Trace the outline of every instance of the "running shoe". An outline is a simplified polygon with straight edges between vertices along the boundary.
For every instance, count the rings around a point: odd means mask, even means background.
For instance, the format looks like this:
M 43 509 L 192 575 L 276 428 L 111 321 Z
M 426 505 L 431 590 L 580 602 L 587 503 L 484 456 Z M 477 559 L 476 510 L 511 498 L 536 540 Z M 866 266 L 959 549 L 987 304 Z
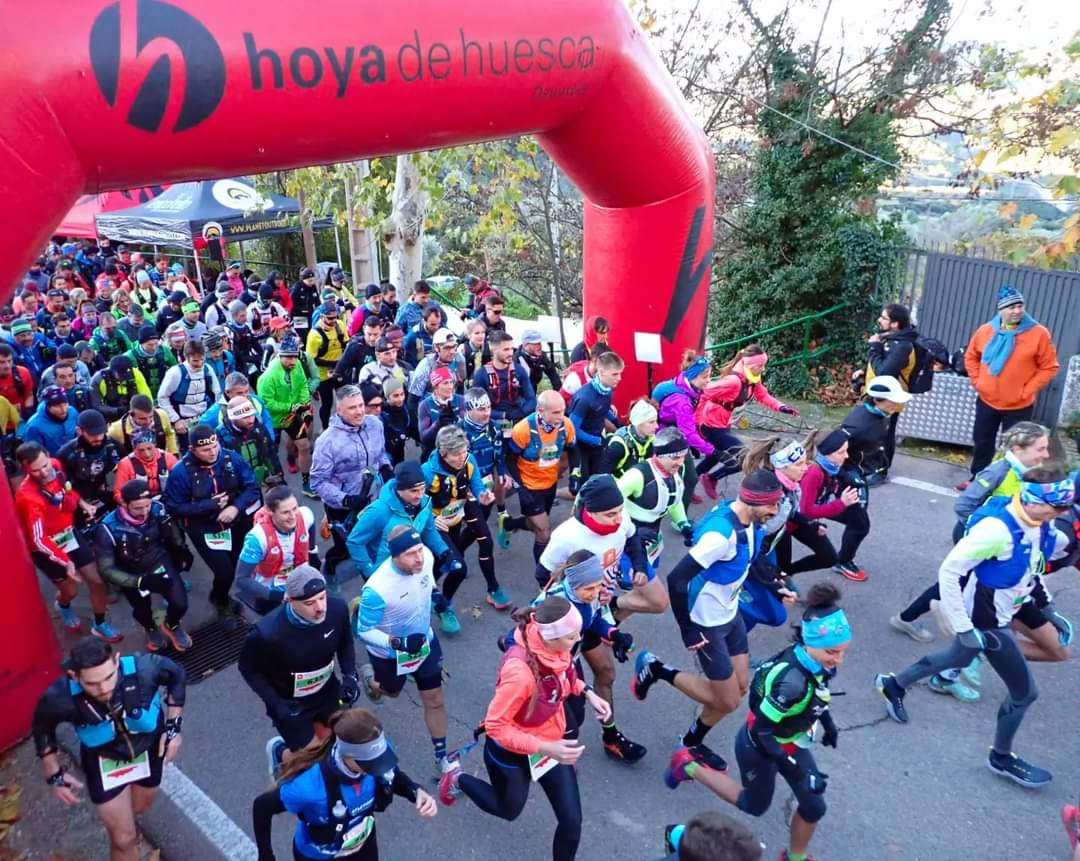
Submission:
M 691 497 L 691 504 L 699 505 L 705 502 L 704 498 L 699 495 L 695 493 Z
M 726 760 L 706 745 L 702 744 L 694 745 L 688 747 L 691 753 L 697 761 L 706 767 L 725 774 L 728 770 L 728 764 Z
M 706 494 L 711 500 L 715 501 L 719 500 L 719 493 L 717 489 L 717 480 L 707 473 L 699 477 L 699 481 Z
M 287 748 L 285 741 L 281 736 L 275 736 L 267 741 L 265 748 L 270 776 L 272 779 L 282 764 L 283 755 Z
M 146 649 L 151 652 L 157 652 L 168 647 L 169 643 L 160 628 L 155 628 L 146 631 Z
M 631 690 L 635 698 L 641 701 L 645 701 L 649 689 L 657 680 L 652 671 L 652 662 L 657 659 L 654 654 L 646 650 L 638 654 L 635 660 L 635 673 L 631 680 Z
M 295 455 L 289 454 L 287 457 L 287 469 L 290 474 L 296 474 L 298 471 L 297 460 Z
M 224 630 L 229 631 L 234 631 L 239 629 L 243 624 L 240 608 L 238 602 L 230 600 L 223 604 L 219 604 L 211 602 L 217 616 L 221 623 Z
M 962 702 L 977 702 L 982 698 L 979 691 L 969 687 L 958 680 L 951 680 L 940 674 L 935 674 L 930 677 L 928 684 L 931 690 L 938 693 L 951 695 Z
M 112 626 L 107 619 L 99 624 L 95 622 L 91 627 L 91 634 L 110 643 L 118 643 L 123 639 L 123 635 L 116 631 Z
M 459 761 L 446 757 L 445 767 L 439 779 L 438 792 L 439 801 L 445 806 L 449 807 L 455 803 L 458 792 L 458 783 L 461 773 L 461 767 Z
M 897 682 L 894 674 L 878 674 L 875 679 L 875 684 L 879 692 L 886 699 L 886 708 L 889 715 L 893 720 L 899 723 L 907 723 L 909 719 L 904 704 L 905 691 Z
M 510 548 L 511 544 L 511 537 L 510 532 L 506 527 L 506 523 L 509 518 L 509 513 L 505 511 L 498 513 L 496 520 L 496 536 L 498 545 L 505 550 Z
M 868 578 L 868 574 L 853 562 L 839 562 L 831 569 L 836 573 L 853 582 L 865 582 Z
M 497 590 L 486 592 L 486 602 L 497 610 L 502 611 L 510 608 L 512 604 L 511 600 L 501 588 L 495 589 Z
M 1075 850 L 1080 840 L 1080 807 L 1073 805 L 1063 805 L 1061 812 L 1061 818 L 1068 835 L 1072 849 Z
M 309 498 L 317 498 L 317 493 L 310 487 L 310 477 L 304 476 L 302 483 L 302 493 Z
M 790 861 L 791 856 L 789 854 L 787 849 L 783 849 L 777 861 Z M 805 854 L 805 861 L 817 861 L 811 854 Z
M 645 756 L 647 749 L 642 745 L 627 739 L 617 728 L 610 732 L 605 729 L 603 744 L 604 750 L 609 758 L 629 764 L 635 763 Z
M 975 657 L 968 665 L 961 670 L 961 672 L 967 682 L 973 686 L 979 686 L 981 682 L 981 672 L 982 654 Z
M 76 612 L 70 606 L 64 607 L 57 601 L 53 603 L 59 614 L 64 627 L 71 631 L 76 632 L 81 631 L 81 622 Z
M 674 752 L 668 765 L 663 774 L 664 783 L 670 789 L 676 789 L 680 783 L 694 780 L 685 771 L 686 767 L 692 763 L 697 763 L 696 759 L 689 749 L 685 747 L 681 747 Z
M 678 844 L 685 827 L 679 823 L 665 826 L 664 839 L 664 849 L 665 855 L 674 855 L 678 849 Z
M 455 635 L 461 633 L 461 625 L 452 607 L 447 605 L 446 609 L 438 613 L 442 632 L 448 635 Z
M 179 652 L 184 652 L 191 648 L 193 644 L 192 639 L 179 623 L 173 628 L 166 623 L 159 629 L 170 642 L 174 649 Z
M 1027 788 L 1040 788 L 1052 782 L 1052 775 L 1047 771 L 1031 764 L 1011 753 L 1007 754 L 999 754 L 991 749 L 987 762 L 991 771 L 1016 783 Z
M 916 622 L 909 622 L 901 618 L 900 614 L 896 614 L 891 617 L 889 621 L 891 626 L 895 629 L 905 634 L 917 642 L 924 643 L 932 641 L 935 637 L 927 628 Z

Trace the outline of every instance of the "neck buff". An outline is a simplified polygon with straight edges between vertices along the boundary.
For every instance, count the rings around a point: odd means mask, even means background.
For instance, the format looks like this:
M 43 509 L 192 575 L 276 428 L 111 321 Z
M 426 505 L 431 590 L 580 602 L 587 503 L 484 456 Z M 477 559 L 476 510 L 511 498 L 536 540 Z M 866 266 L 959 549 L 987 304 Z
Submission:
M 881 417 L 886 417 L 889 415 L 875 406 L 867 402 L 868 403 L 864 403 L 864 407 L 870 412 L 875 415 Z
M 609 395 L 612 391 L 612 387 L 607 386 L 602 383 L 599 378 L 599 374 L 595 374 L 592 378 L 590 382 L 593 387 L 602 395 Z
M 614 533 L 621 527 L 621 521 L 611 525 L 599 523 L 587 510 L 581 509 L 580 514 L 581 522 L 591 531 L 599 535 L 609 535 Z
M 348 766 L 344 761 L 342 752 L 340 747 L 340 743 L 336 741 L 332 749 L 333 762 L 336 768 L 345 776 L 354 781 L 359 781 L 365 776 L 365 772 L 361 771 L 355 771 Z
M 815 456 L 815 461 L 822 469 L 827 474 L 833 476 L 837 475 L 840 470 L 840 465 L 831 463 L 824 455 L 817 453 Z
M 557 430 L 558 426 L 547 421 L 537 412 L 536 414 L 538 426 L 546 433 L 551 433 Z
M 789 491 L 793 491 L 800 486 L 793 480 L 786 475 L 778 468 L 775 473 L 782 487 Z
M 1011 451 L 1005 453 L 1004 458 L 1018 478 L 1021 477 L 1030 468 L 1023 465 L 1017 457 Z
M 298 627 L 312 627 L 319 623 L 305 619 L 295 612 L 289 603 L 285 603 L 285 609 L 286 617 L 290 622 Z
M 851 640 L 851 630 L 846 615 L 842 609 L 838 609 L 824 617 L 808 620 L 804 619 L 801 624 L 801 631 L 804 644 L 809 647 L 825 649 L 834 648 Z
M 117 509 L 120 517 L 130 524 L 138 526 L 146 523 L 149 518 L 149 512 L 142 518 L 138 519 L 132 516 L 128 511 L 125 506 L 121 505 Z

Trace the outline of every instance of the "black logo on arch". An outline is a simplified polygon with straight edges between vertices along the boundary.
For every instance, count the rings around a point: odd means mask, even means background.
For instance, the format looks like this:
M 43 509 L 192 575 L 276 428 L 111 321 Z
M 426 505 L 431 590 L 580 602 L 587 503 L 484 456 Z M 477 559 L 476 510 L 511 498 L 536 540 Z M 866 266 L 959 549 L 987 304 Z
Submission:
M 224 57 L 215 39 L 202 23 L 185 11 L 160 0 L 137 0 L 136 57 L 155 39 L 167 39 L 176 45 L 183 58 L 183 95 L 179 115 L 171 131 L 181 132 L 194 127 L 212 115 L 223 97 L 226 77 Z M 101 11 L 92 26 L 89 46 L 92 69 L 102 95 L 110 106 L 116 107 L 124 69 L 131 63 L 121 56 L 121 33 L 120 4 L 116 1 Z M 170 55 L 160 54 L 139 86 L 126 117 L 128 124 L 145 131 L 154 132 L 159 129 L 169 102 L 174 76 Z

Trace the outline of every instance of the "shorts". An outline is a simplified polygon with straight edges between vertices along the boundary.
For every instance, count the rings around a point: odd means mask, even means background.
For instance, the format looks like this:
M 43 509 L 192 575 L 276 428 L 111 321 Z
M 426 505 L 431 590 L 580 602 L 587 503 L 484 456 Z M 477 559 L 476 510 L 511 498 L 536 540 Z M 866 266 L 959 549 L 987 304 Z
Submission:
M 384 692 L 391 695 L 398 694 L 404 687 L 408 675 L 412 675 L 419 691 L 433 690 L 442 686 L 442 651 L 437 635 L 430 642 L 430 652 L 427 657 L 413 673 L 406 675 L 397 675 L 396 659 L 375 656 L 368 652 L 368 657 L 374 672 L 374 678 Z
M 631 590 L 633 586 L 634 565 L 628 553 L 624 553 L 620 560 L 620 574 L 617 584 L 619 588 L 625 591 Z M 652 582 L 656 576 L 656 571 L 652 564 L 646 558 L 645 565 L 645 571 L 648 582 Z
M 103 785 L 100 767 L 100 752 L 80 746 L 80 764 L 84 773 L 87 792 L 91 802 L 96 805 L 104 804 L 120 795 L 127 786 L 136 785 L 148 788 L 157 788 L 161 783 L 164 759 L 158 753 L 163 728 L 155 736 L 147 751 L 150 770 L 149 776 L 131 783 L 106 790 Z
M 695 629 L 706 637 L 708 644 L 696 652 L 699 664 L 705 676 L 712 681 L 723 681 L 731 677 L 734 671 L 731 660 L 732 656 L 748 654 L 748 642 L 745 624 L 741 615 L 737 615 L 732 621 L 720 626 L 706 627 L 695 624 Z
M 340 708 L 341 688 L 336 676 L 331 676 L 324 688 L 315 695 L 292 701 L 296 707 L 283 717 L 270 716 L 277 733 L 282 737 L 290 751 L 297 751 L 307 746 L 315 735 L 314 722 L 326 724 L 332 714 Z
M 523 484 L 518 490 L 521 514 L 526 517 L 531 517 L 543 514 L 549 514 L 556 498 L 556 484 L 547 489 L 537 490 L 526 488 Z
M 1048 623 L 1048 619 L 1033 601 L 1026 601 L 1013 616 L 1014 620 L 1019 622 L 1028 628 L 1034 630 Z
M 56 584 L 63 582 L 67 577 L 67 571 L 66 566 L 53 560 L 50 556 L 38 551 L 31 551 L 31 558 L 37 568 L 51 581 Z M 78 547 L 66 553 L 77 569 L 94 562 L 97 557 L 92 546 L 88 543 L 76 532 L 75 537 L 78 542 Z
M 282 427 L 278 430 L 278 443 L 282 434 L 286 434 L 293 440 L 295 440 L 308 437 L 313 420 L 312 414 L 310 410 L 306 410 L 299 413 L 289 413 L 284 418 Z

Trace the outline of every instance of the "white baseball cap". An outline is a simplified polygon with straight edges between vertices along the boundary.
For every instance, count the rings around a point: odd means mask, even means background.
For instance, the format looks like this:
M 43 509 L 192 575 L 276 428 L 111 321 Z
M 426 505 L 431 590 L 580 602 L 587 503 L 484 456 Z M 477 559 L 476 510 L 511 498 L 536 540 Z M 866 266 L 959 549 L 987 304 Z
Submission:
M 892 376 L 875 376 L 867 386 L 866 394 L 871 397 L 900 404 L 906 403 L 911 400 L 912 396 L 909 392 L 905 391 L 898 380 Z
M 444 327 L 439 329 L 432 337 L 432 342 L 434 346 L 443 345 L 452 343 L 456 343 L 456 335 L 450 330 Z

